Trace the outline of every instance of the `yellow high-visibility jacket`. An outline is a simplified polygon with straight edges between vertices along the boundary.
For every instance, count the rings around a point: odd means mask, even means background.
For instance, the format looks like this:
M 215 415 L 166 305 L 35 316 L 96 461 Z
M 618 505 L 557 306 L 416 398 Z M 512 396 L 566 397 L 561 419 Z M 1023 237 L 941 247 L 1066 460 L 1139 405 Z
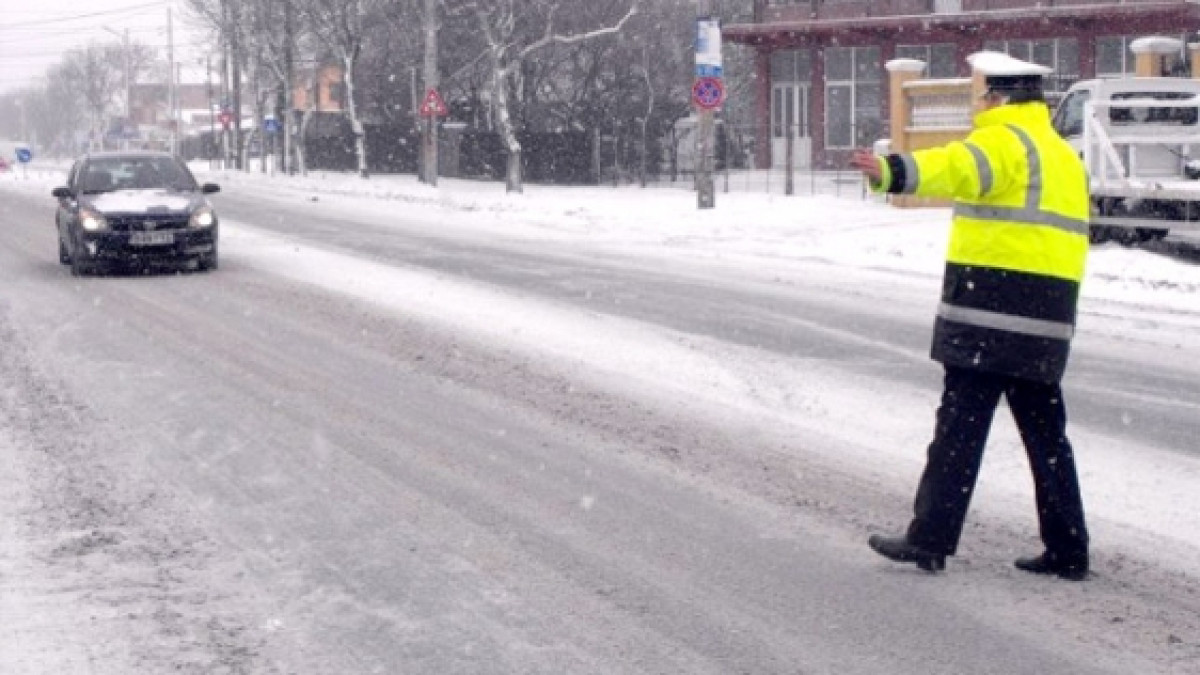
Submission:
M 1057 383 L 1063 376 L 1075 327 L 1077 301 L 1088 249 L 1089 200 L 1085 168 L 1073 149 L 1052 129 L 1048 108 L 1041 102 L 997 106 L 975 116 L 973 132 L 965 139 L 936 148 L 881 157 L 882 179 L 877 191 L 954 199 L 953 220 L 940 305 L 934 331 L 932 357 L 946 364 Z

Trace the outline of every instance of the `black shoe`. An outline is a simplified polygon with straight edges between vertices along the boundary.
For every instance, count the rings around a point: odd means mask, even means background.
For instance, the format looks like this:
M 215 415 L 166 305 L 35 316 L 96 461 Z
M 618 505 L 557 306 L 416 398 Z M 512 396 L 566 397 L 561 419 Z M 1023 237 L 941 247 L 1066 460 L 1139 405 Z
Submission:
M 1088 575 L 1088 563 L 1086 558 L 1061 558 L 1047 552 L 1035 557 L 1018 558 L 1014 564 L 1017 569 L 1035 574 L 1054 575 L 1067 580 L 1078 581 L 1084 580 Z
M 928 551 L 908 542 L 905 537 L 887 537 L 880 535 L 872 535 L 868 542 L 871 548 L 881 555 L 896 562 L 915 563 L 920 569 L 931 572 L 937 572 L 945 569 L 945 556 Z

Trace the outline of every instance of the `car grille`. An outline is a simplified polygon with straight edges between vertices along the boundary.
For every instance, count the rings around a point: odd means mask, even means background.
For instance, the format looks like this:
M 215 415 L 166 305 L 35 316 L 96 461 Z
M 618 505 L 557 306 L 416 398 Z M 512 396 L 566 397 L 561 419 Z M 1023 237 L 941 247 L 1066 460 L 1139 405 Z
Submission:
M 188 225 L 189 216 L 178 214 L 164 215 L 150 214 L 110 216 L 108 220 L 110 228 L 114 231 L 122 232 L 141 231 L 156 231 L 186 229 Z

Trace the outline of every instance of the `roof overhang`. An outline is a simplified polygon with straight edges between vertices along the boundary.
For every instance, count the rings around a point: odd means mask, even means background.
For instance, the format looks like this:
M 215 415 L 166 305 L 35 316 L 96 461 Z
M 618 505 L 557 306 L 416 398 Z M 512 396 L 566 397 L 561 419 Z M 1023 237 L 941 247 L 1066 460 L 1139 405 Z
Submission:
M 1047 7 L 940 14 L 869 17 L 775 22 L 727 25 L 722 31 L 723 39 L 734 43 L 755 46 L 781 46 L 810 43 L 835 36 L 847 42 L 874 38 L 901 30 L 925 34 L 944 34 L 956 32 L 972 32 L 994 28 L 1013 27 L 1027 28 L 1031 21 L 1043 22 L 1046 26 L 1067 24 L 1077 26 L 1124 19 L 1176 27 L 1183 31 L 1200 20 L 1200 5 L 1192 2 L 1163 2 L 1128 5 L 1078 5 L 1067 7 Z

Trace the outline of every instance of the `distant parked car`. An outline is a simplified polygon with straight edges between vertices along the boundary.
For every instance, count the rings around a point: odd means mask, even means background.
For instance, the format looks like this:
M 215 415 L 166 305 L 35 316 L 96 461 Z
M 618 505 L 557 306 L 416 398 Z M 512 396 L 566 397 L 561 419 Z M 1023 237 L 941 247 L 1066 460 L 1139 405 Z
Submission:
M 0 172 L 8 171 L 9 167 L 9 163 L 2 157 L 0 157 Z
M 71 266 L 71 273 L 77 276 L 112 265 L 147 265 L 152 263 L 195 261 L 200 270 L 215 270 L 218 265 L 218 217 L 205 195 L 219 191 L 219 186 L 211 183 L 200 185 L 185 165 L 169 153 L 139 152 L 107 152 L 88 154 L 76 161 L 70 170 L 66 187 L 55 188 L 51 194 L 60 201 L 56 215 L 60 262 Z

